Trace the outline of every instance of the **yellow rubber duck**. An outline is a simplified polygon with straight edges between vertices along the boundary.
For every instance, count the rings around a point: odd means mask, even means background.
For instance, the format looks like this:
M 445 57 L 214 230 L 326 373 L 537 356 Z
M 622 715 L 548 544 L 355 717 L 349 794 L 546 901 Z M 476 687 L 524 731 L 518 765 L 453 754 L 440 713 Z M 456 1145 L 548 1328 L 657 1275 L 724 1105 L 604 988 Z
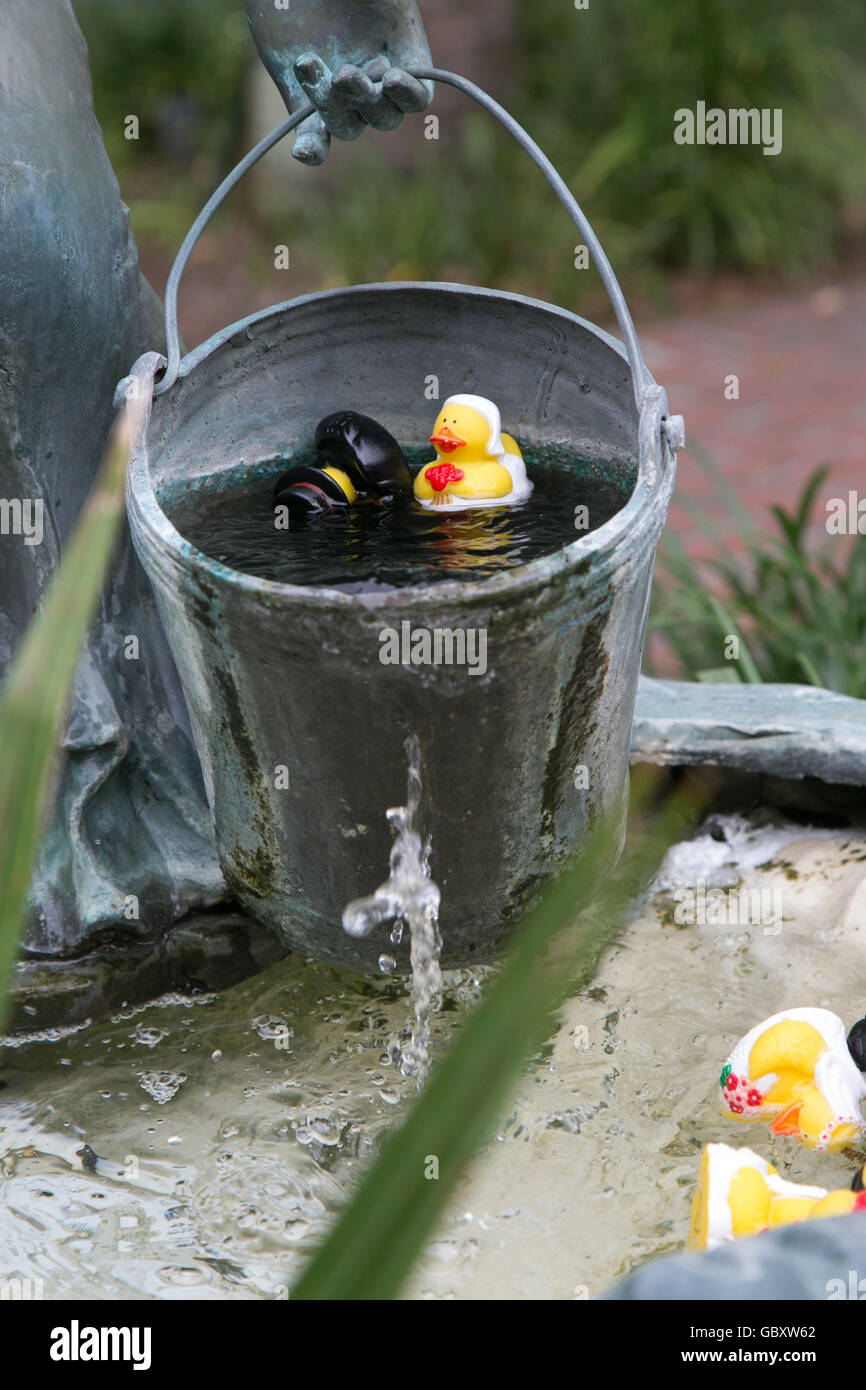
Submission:
M 748 1148 L 736 1149 L 724 1144 L 709 1144 L 704 1147 L 698 1184 L 693 1200 L 688 1245 L 692 1250 L 711 1250 L 737 1238 L 755 1234 L 768 1229 L 801 1221 L 845 1214 L 866 1208 L 866 1192 L 850 1190 L 828 1190 L 785 1180 L 761 1157 Z
M 532 490 L 521 451 L 513 437 L 502 433 L 500 410 L 489 399 L 469 394 L 458 394 L 448 398 L 438 416 L 429 441 L 436 447 L 436 458 L 422 467 L 414 482 L 414 496 L 423 506 L 448 511 L 491 505 L 516 505 L 526 501 Z
M 844 1024 L 838 1016 L 825 1009 L 807 1008 L 787 1010 L 769 1017 L 746 1034 L 729 1056 L 720 1076 L 721 1104 L 725 1113 L 738 1120 L 770 1120 L 774 1134 L 796 1137 L 808 1148 L 833 1152 L 858 1141 L 866 1128 L 859 1104 L 866 1096 L 866 1080 L 849 1053 Z

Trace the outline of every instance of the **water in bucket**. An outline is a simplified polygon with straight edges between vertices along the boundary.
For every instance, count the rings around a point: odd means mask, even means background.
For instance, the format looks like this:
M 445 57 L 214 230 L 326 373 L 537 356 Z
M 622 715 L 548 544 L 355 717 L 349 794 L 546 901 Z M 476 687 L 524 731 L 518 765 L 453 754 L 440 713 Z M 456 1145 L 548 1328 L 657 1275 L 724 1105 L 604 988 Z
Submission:
M 518 506 L 491 506 L 458 514 L 438 515 L 407 499 L 378 504 L 369 500 L 341 512 L 320 515 L 290 532 L 275 527 L 272 503 L 273 482 L 291 462 L 317 463 L 315 454 L 276 460 L 251 472 L 244 464 L 197 483 L 193 489 L 170 489 L 160 499 L 179 532 L 207 556 L 243 573 L 282 583 L 325 586 L 349 593 L 458 579 L 483 580 L 558 550 L 606 523 L 625 505 L 634 483 L 633 471 L 619 463 L 609 467 L 551 447 L 524 450 L 534 489 L 528 501 Z M 405 450 L 412 472 L 431 459 L 431 447 Z

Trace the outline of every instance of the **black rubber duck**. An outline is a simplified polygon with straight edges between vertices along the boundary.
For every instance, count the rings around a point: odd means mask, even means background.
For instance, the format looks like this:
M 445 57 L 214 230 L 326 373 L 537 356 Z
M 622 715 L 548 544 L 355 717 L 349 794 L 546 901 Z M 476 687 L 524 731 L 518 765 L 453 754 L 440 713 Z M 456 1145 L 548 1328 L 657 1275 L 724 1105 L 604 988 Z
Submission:
M 863 1018 L 853 1025 L 847 1037 L 847 1044 L 849 1052 L 858 1069 L 862 1072 L 866 1072 L 866 1018 Z
M 866 1072 L 866 1017 L 853 1024 L 847 1038 L 848 1051 L 860 1071 Z M 864 1191 L 864 1177 L 866 1177 L 866 1163 L 856 1171 L 851 1184 L 851 1189 L 856 1192 Z
M 352 505 L 359 494 L 385 499 L 411 494 L 412 482 L 405 456 L 395 438 L 374 419 L 351 410 L 341 410 L 319 421 L 314 438 L 318 460 L 316 464 L 294 464 L 277 480 L 273 497 L 273 508 L 287 506 L 292 522 L 315 513 L 339 511 Z

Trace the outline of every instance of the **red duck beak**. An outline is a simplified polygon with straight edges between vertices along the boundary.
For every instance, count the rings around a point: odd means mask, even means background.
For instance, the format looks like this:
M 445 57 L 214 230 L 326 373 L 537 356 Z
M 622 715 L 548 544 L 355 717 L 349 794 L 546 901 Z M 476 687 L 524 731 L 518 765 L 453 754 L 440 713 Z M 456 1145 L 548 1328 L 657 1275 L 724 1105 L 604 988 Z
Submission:
M 429 437 L 431 442 L 440 452 L 449 453 L 466 444 L 465 440 L 454 432 L 447 425 Z

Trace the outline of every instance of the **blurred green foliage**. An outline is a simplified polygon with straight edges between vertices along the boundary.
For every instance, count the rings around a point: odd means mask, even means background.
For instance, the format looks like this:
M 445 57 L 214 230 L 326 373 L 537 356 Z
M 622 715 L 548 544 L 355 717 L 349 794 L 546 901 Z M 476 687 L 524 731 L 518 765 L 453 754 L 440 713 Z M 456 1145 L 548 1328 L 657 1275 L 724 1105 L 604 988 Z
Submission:
M 862 0 L 819 6 L 812 0 L 605 0 L 580 11 L 568 0 L 514 0 L 516 68 L 510 83 L 492 86 L 556 162 L 583 205 L 618 269 L 650 281 L 672 266 L 708 273 L 723 267 L 796 273 L 843 255 L 850 237 L 866 229 L 866 28 Z M 384 164 L 365 141 L 351 147 L 353 178 L 321 176 L 326 196 L 293 213 L 293 246 L 332 279 L 369 279 L 391 274 L 468 278 L 571 302 L 593 282 L 573 270 L 574 231 L 521 153 L 490 121 L 467 106 L 466 118 L 443 122 L 440 141 L 425 140 L 421 121 L 410 123 L 409 170 Z M 206 191 L 248 140 L 243 131 L 243 76 L 255 58 L 240 0 L 73 0 L 90 45 L 97 106 L 111 157 L 122 176 L 143 152 L 184 171 L 192 163 L 193 178 L 159 189 L 153 231 L 159 236 L 161 219 L 175 226 L 164 203 Z M 722 108 L 782 109 L 783 149 L 775 158 L 755 146 L 676 145 L 673 114 L 700 101 Z M 123 117 L 131 112 L 141 116 L 142 138 L 135 150 L 123 137 Z M 269 220 L 275 209 L 249 206 L 244 214 Z
M 109 156 L 119 175 L 143 156 L 183 170 L 194 160 L 207 180 L 230 163 L 243 139 L 243 80 L 254 51 L 242 0 L 73 0 L 73 7 L 88 44 L 96 112 L 102 126 Z M 128 115 L 139 116 L 141 136 L 137 142 L 125 139 L 124 122 Z
M 803 0 L 690 0 L 608 0 L 579 11 L 564 0 L 516 0 L 516 44 L 521 59 L 513 91 L 497 92 L 556 163 L 592 221 L 616 268 L 648 283 L 668 266 L 705 273 L 728 267 L 749 271 L 776 269 L 790 275 L 843 256 L 850 240 L 866 228 L 866 31 L 861 0 L 843 0 L 828 9 Z M 373 278 L 395 263 L 432 277 L 459 265 L 486 282 L 570 302 L 592 282 L 574 275 L 572 228 L 522 154 L 487 117 L 469 113 L 456 150 L 443 125 L 440 142 L 426 142 L 417 126 L 413 167 L 409 179 L 391 179 L 358 154 L 362 175 L 329 203 L 327 220 L 320 219 L 319 244 L 338 275 Z M 782 110 L 783 146 L 778 156 L 764 155 L 760 145 L 676 145 L 673 114 L 682 107 L 694 111 L 699 100 L 709 107 Z
M 417 126 L 410 168 L 396 175 L 371 153 L 357 146 L 351 153 L 358 176 L 342 181 L 323 207 L 319 199 L 293 210 L 293 222 L 300 236 L 325 259 L 333 275 L 346 282 L 392 278 L 470 278 L 501 287 L 533 291 L 553 282 L 560 271 L 569 294 L 574 295 L 573 247 L 578 234 L 524 154 L 517 168 L 509 138 L 489 117 L 472 115 L 461 124 L 458 149 L 445 139 L 426 141 Z
M 704 271 L 729 266 L 797 271 L 841 252 L 848 228 L 862 227 L 866 181 L 866 26 L 862 0 L 839 0 L 828 7 L 806 0 L 671 0 L 659 5 L 640 0 L 607 0 L 582 11 L 537 0 L 520 0 L 525 98 L 551 155 L 598 221 L 612 248 L 627 251 L 629 261 L 647 260 Z M 779 156 L 766 156 L 755 146 L 678 146 L 673 141 L 673 114 L 679 107 L 694 110 L 699 99 L 709 107 L 783 110 L 783 148 Z
M 719 502 L 734 520 L 746 546 L 744 554 L 695 563 L 670 530 L 663 539 L 653 594 L 651 630 L 662 636 L 684 679 L 804 683 L 822 686 L 859 698 L 866 698 L 866 536 L 840 537 L 826 532 L 826 494 L 838 491 L 824 486 L 830 469 L 816 469 L 792 511 L 778 505 L 772 508 L 775 535 L 746 511 L 722 474 L 702 455 L 701 459 L 716 484 Z M 690 504 L 693 519 L 718 551 L 718 527 L 704 507 Z M 739 637 L 739 660 L 723 660 L 728 636 Z M 658 674 L 670 674 L 667 664 Z

